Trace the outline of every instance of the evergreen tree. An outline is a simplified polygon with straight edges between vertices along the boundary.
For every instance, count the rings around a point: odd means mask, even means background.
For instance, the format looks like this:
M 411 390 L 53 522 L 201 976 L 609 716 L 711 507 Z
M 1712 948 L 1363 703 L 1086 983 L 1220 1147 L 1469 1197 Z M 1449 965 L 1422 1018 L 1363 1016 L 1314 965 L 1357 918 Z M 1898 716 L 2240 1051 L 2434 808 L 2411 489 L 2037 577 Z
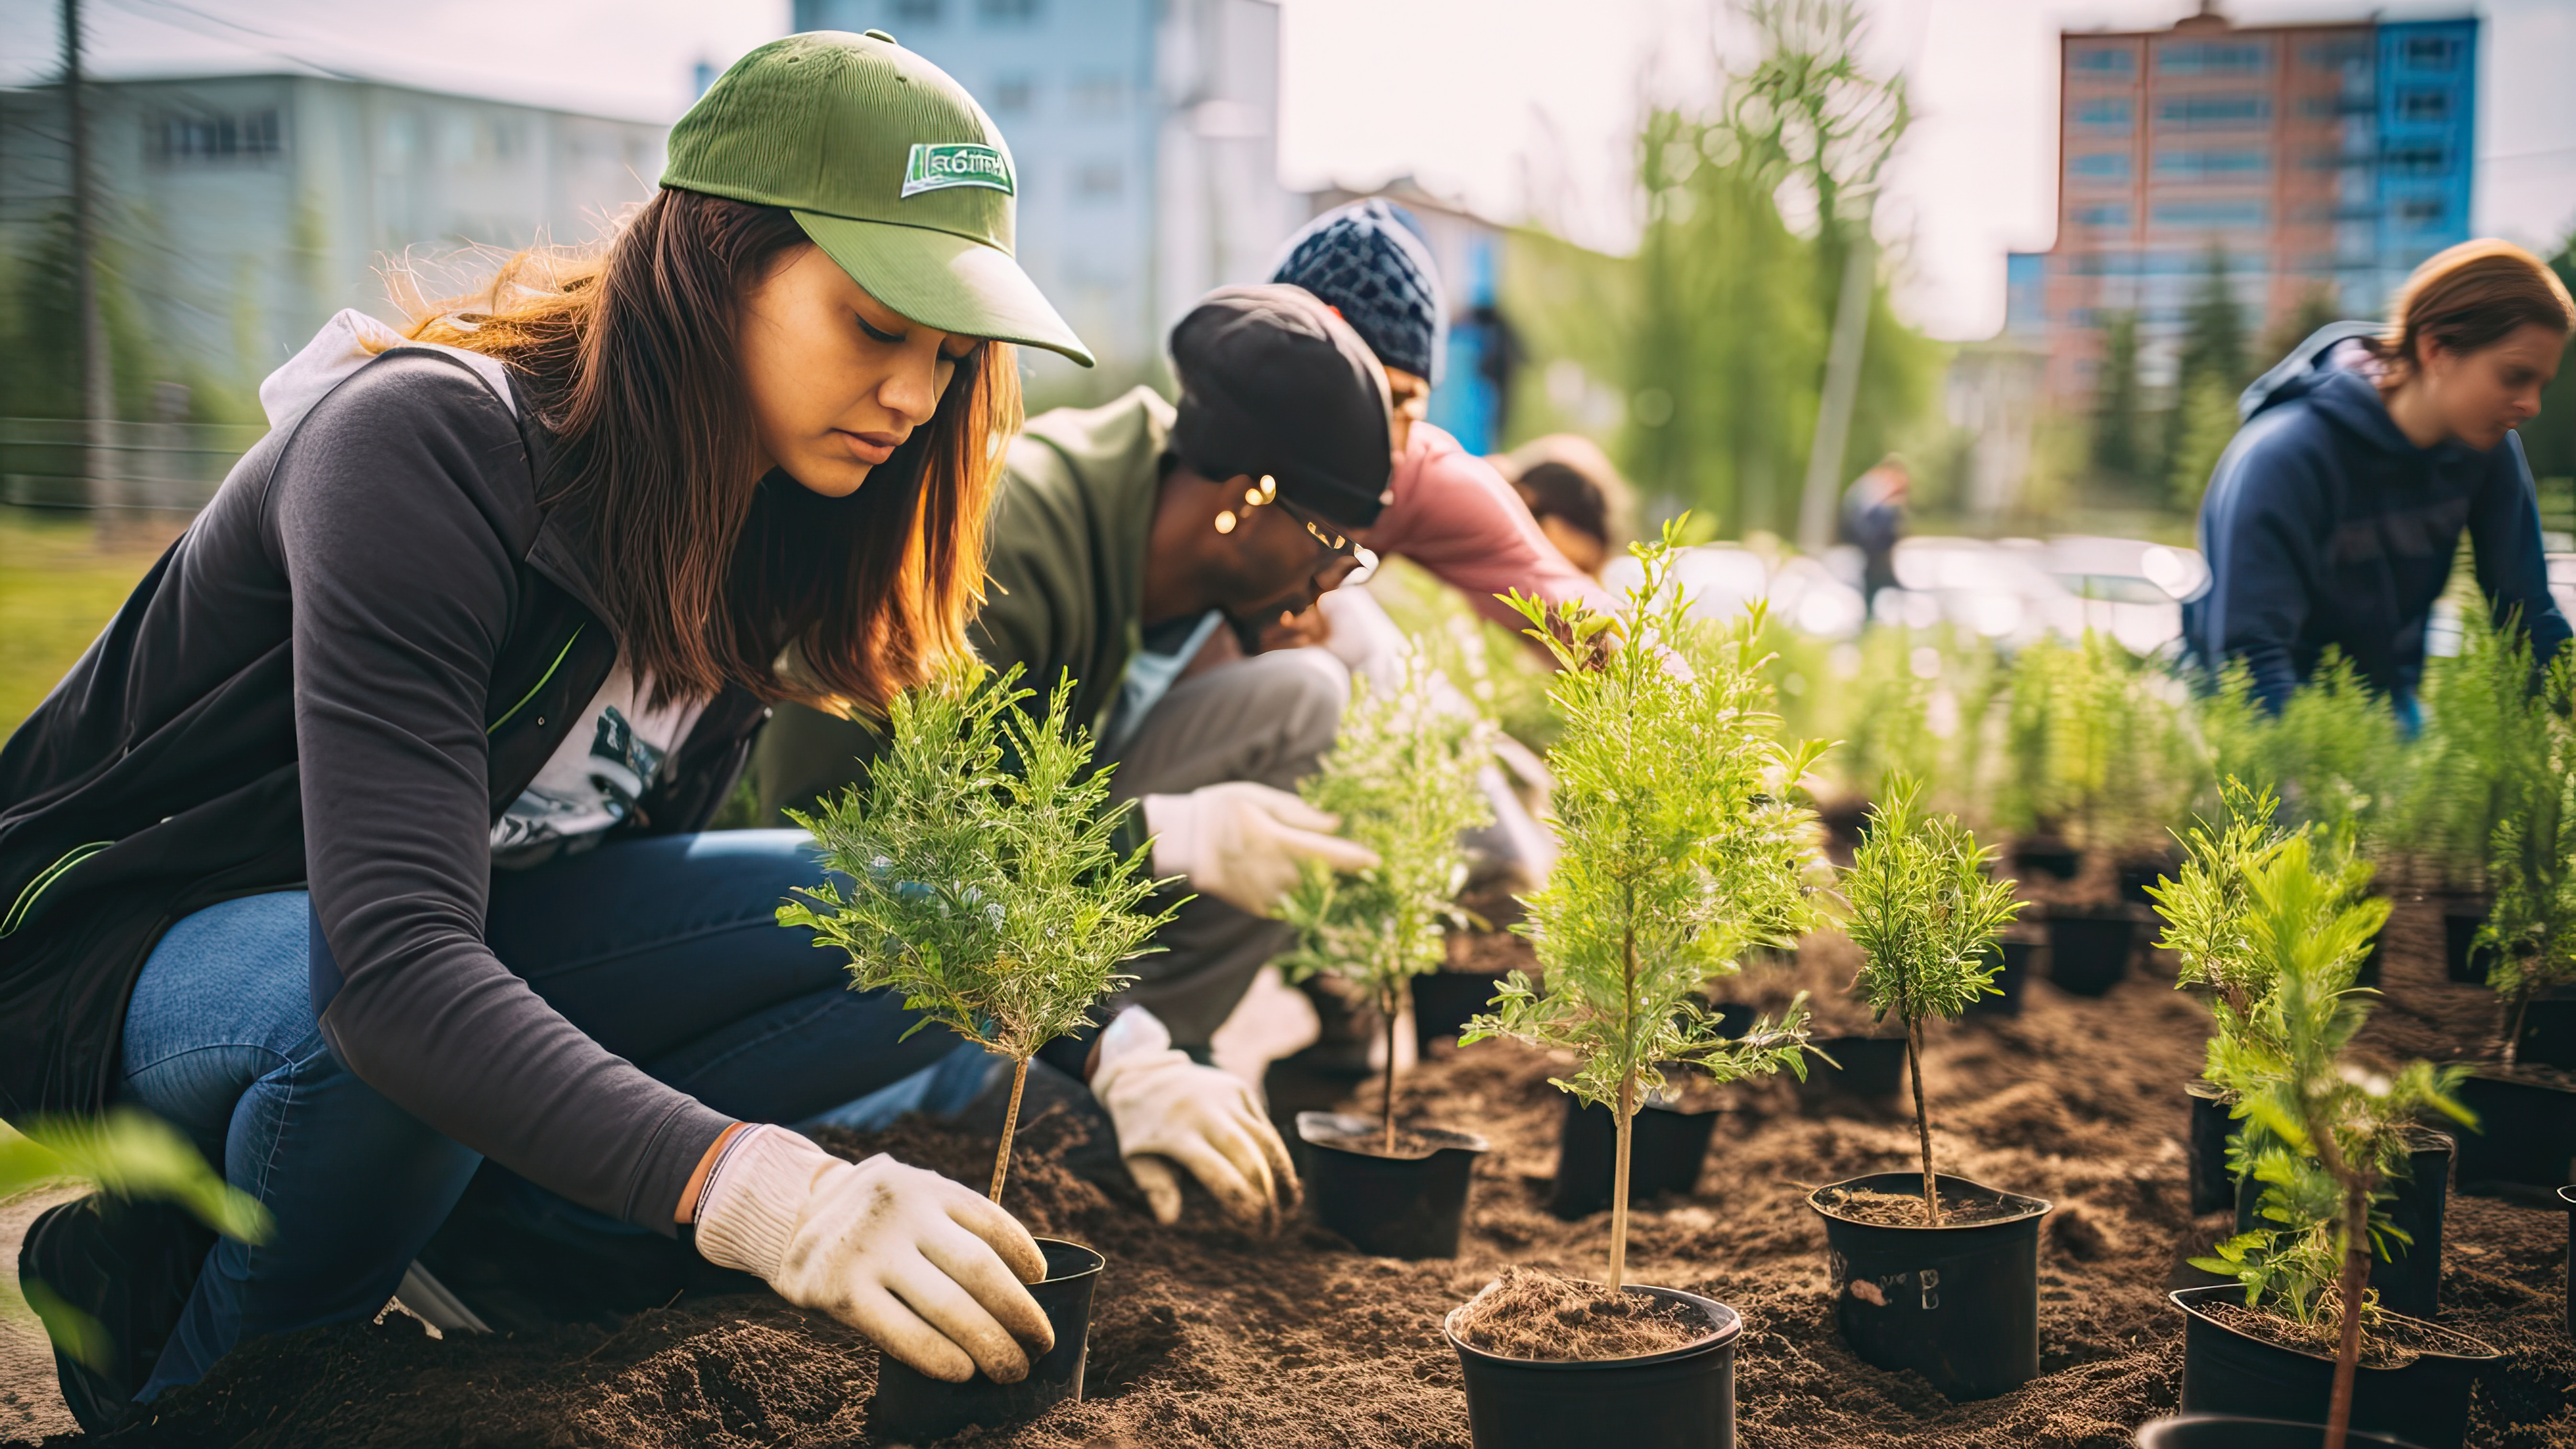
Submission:
M 2102 473 L 2125 480 L 2137 476 L 2142 458 L 2137 320 L 2134 312 L 2113 313 L 2103 327 L 2103 351 L 2094 402 L 2093 463 Z

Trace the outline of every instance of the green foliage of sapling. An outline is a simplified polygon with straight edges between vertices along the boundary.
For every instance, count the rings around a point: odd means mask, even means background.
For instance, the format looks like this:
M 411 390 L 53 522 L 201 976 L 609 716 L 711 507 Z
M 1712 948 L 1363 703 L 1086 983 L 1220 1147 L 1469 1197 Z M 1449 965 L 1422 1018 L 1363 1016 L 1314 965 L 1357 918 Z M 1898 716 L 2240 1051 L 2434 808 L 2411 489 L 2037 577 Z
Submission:
M 1092 743 L 1068 718 L 1073 680 L 1060 680 L 1039 719 L 1018 708 L 1033 692 L 1019 687 L 1018 667 L 994 681 L 980 663 L 966 660 L 891 702 L 887 746 L 864 786 L 850 788 L 815 816 L 789 815 L 813 835 L 835 875 L 778 909 L 779 924 L 813 929 L 817 945 L 847 952 L 852 989 L 897 991 L 919 1019 L 905 1034 L 939 1024 L 1011 1061 L 1016 1075 L 990 1194 L 999 1201 L 1028 1061 L 1044 1044 L 1087 1025 L 1094 1003 L 1129 980 L 1119 966 L 1151 951 L 1152 936 L 1177 908 L 1144 910 L 1157 884 L 1145 870 L 1146 846 L 1121 854 L 1114 838 L 1129 804 L 1110 804 L 1110 770 L 1091 770 Z
M 1921 783 L 1896 775 L 1872 811 L 1869 829 L 1841 883 L 1850 911 L 1843 928 L 1864 954 L 1857 987 L 1881 1019 L 1894 1014 L 1904 1026 L 1912 1074 L 1927 1222 L 1941 1221 L 1928 1115 L 1923 1091 L 1921 1055 L 1924 1022 L 1936 1018 L 1954 1021 L 1982 995 L 1997 994 L 1991 982 L 2001 967 L 1994 945 L 2021 908 L 2013 896 L 2014 883 L 1985 873 L 1986 853 L 1954 816 L 1928 814 L 1920 805 Z
M 1632 548 L 1645 572 L 1616 615 L 1514 595 L 1512 601 L 1562 666 L 1552 694 L 1565 725 L 1547 760 L 1555 777 L 1554 818 L 1564 850 L 1546 885 L 1528 898 L 1524 923 L 1544 972 L 1542 988 L 1514 971 L 1461 1041 L 1505 1036 L 1573 1053 L 1575 1065 L 1555 1086 L 1613 1111 L 1618 1133 L 1609 1282 L 1615 1290 L 1624 1272 L 1627 1149 L 1632 1118 L 1644 1095 L 1665 1087 L 1664 1064 L 1688 1063 L 1721 1081 L 1803 1068 L 1804 1004 L 1734 1040 L 1721 1035 L 1700 991 L 1753 947 L 1790 944 L 1814 921 L 1818 844 L 1813 812 L 1796 798 L 1825 745 L 1780 740 L 1760 643 L 1766 619 L 1758 605 L 1725 627 L 1695 626 L 1672 575 L 1676 532 L 1669 524 L 1661 541 Z
M 1445 956 L 1446 929 L 1462 919 L 1454 899 L 1468 877 L 1460 832 L 1491 823 L 1491 811 L 1477 777 L 1490 756 L 1490 725 L 1444 681 L 1418 635 L 1406 655 L 1397 687 L 1377 692 L 1359 678 L 1330 753 L 1298 789 L 1305 801 L 1340 818 L 1342 836 L 1377 853 L 1379 865 L 1355 872 L 1337 872 L 1311 860 L 1278 913 L 1298 930 L 1299 947 L 1280 962 L 1292 981 L 1325 971 L 1357 983 L 1379 1012 L 1389 1039 L 1383 1126 L 1388 1152 L 1394 1150 L 1395 1025 L 1412 978 L 1439 968 Z
M 2487 981 L 2500 1000 L 2501 1061 L 2508 1069 L 2516 1065 L 2524 1015 L 2531 1001 L 2543 991 L 2576 981 L 2576 729 L 2567 718 L 2571 699 L 2576 699 L 2576 661 L 2563 649 L 2548 670 L 2536 711 L 2542 739 L 2541 769 L 2505 791 L 2518 807 L 2495 822 L 2487 875 L 2495 895 L 2478 943 L 2491 950 Z
M 2339 651 L 2329 647 L 2315 671 L 2277 714 L 2267 709 L 2253 693 L 2251 672 L 2242 660 L 2231 661 L 2212 692 L 2198 703 L 2197 722 L 2217 780 L 2236 779 L 2276 795 L 2284 821 L 2317 825 L 2330 836 L 2348 834 L 2360 847 L 2375 854 L 2385 848 L 2403 790 L 2411 755 L 2393 708 Z
M 2535 791 L 2545 787 L 2548 764 L 2547 708 L 2526 635 L 2514 620 L 2490 621 L 2483 606 L 2473 602 L 2463 610 L 2460 653 L 2429 663 L 2422 693 L 2424 722 L 2402 808 L 2404 845 L 2454 889 L 2483 891 L 2497 824 L 2527 815 Z

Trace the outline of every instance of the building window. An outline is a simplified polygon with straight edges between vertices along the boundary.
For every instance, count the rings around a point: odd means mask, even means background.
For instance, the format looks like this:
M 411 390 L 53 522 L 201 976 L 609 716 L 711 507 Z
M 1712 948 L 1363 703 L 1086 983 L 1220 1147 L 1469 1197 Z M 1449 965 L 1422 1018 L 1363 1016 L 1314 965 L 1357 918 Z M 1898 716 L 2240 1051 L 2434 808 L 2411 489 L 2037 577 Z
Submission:
M 2397 219 L 2405 226 L 2421 229 L 2440 227 L 2445 221 L 2447 210 L 2445 203 L 2437 199 L 2409 199 L 2398 202 L 2394 208 Z
M 2101 152 L 2078 155 L 2070 159 L 2068 170 L 2070 176 L 2082 180 L 2100 182 L 2127 182 L 2131 173 L 2131 158 L 2127 152 Z
M 1124 76 L 1114 72 L 1092 72 L 1076 76 L 1072 89 L 1072 111 L 1079 117 L 1099 119 L 1118 116 L 1124 109 L 1128 87 Z
M 978 0 L 978 12 L 981 19 L 989 23 L 1016 24 L 1031 24 L 1039 17 L 1041 0 Z
M 2127 227 L 2130 223 L 2130 208 L 2123 204 L 2097 204 L 2073 208 L 2069 214 L 2071 223 L 2078 227 L 2092 229 Z
M 916 27 L 936 26 L 942 20 L 943 0 L 893 0 L 890 17 L 898 24 Z
M 2366 64 L 2371 58 L 2370 42 L 2360 37 L 2346 37 L 2312 43 L 2303 48 L 2302 58 L 2309 67 L 2322 70 L 2338 70 L 2349 64 Z
M 2447 91 L 2427 89 L 2411 89 L 2399 92 L 2396 98 L 2396 113 L 2399 120 L 2405 122 L 2440 122 L 2448 119 L 2450 112 L 2450 97 Z
M 2408 68 L 2431 71 L 2449 71 L 2456 67 L 2460 47 L 2456 38 L 2444 36 L 2417 36 L 2404 38 L 2399 47 L 2400 62 Z
M 2267 224 L 2268 210 L 2263 201 L 2180 201 L 2158 203 L 2151 216 L 2155 225 L 2162 228 L 2189 229 L 2226 229 L 2259 228 Z
M 2127 135 L 2133 124 L 2133 103 L 2126 98 L 2095 98 L 2077 101 L 2073 114 L 2074 124 L 2080 130 L 2097 135 Z
M 2161 45 L 2158 55 L 2158 70 L 2164 75 L 2243 75 L 2259 73 L 2268 63 L 2268 48 L 2260 43 L 2231 42 L 2175 41 Z
M 2182 149 L 2159 149 L 2154 162 L 2157 180 L 2186 183 L 2222 183 L 2252 181 L 2268 175 L 2270 164 L 2268 152 L 2260 148 L 2216 150 Z
M 2159 125 L 2165 128 L 2188 131 L 2248 129 L 2269 122 L 2271 109 L 2268 97 L 2245 94 L 2214 94 L 2171 97 L 2161 101 L 2158 113 Z
M 2403 176 L 2431 176 L 2445 174 L 2449 169 L 2449 156 L 2445 146 L 2392 146 L 2383 154 L 2383 165 L 2388 174 Z
M 1074 189 L 1077 198 L 1088 201 L 1105 201 L 1117 199 L 1123 188 L 1123 169 L 1118 162 L 1085 162 L 1076 172 Z
M 1009 75 L 997 79 L 994 85 L 992 108 L 996 114 L 1021 114 L 1030 110 L 1033 103 L 1034 82 L 1027 75 Z
M 2126 47 L 2085 47 L 2070 51 L 2069 64 L 2072 70 L 2089 78 L 2129 77 L 2134 69 L 2134 53 Z
M 273 108 L 241 113 L 163 114 L 150 129 L 154 159 L 170 165 L 205 165 L 278 155 L 283 150 L 279 113 Z

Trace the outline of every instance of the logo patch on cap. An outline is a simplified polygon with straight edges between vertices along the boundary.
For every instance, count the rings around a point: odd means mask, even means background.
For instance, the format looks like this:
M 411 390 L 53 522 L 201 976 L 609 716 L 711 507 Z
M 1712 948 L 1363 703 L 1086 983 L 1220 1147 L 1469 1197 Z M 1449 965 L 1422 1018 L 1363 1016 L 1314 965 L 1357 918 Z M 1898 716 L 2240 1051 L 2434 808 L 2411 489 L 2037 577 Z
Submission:
M 971 143 L 917 143 L 911 146 L 901 196 L 906 198 L 925 192 L 960 186 L 984 187 L 1013 195 L 1015 189 L 1007 157 L 995 147 Z

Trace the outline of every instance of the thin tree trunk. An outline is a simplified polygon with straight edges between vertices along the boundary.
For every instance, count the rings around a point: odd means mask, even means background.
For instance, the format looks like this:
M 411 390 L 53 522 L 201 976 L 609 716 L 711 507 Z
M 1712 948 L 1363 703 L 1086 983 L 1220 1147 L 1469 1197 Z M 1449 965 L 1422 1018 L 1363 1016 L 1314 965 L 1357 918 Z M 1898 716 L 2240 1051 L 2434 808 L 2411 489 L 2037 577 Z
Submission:
M 1396 1150 L 1396 1119 L 1394 1107 L 1397 1065 L 1396 1055 L 1398 1035 L 1396 1012 L 1393 1005 L 1394 998 L 1391 992 L 1380 1004 L 1385 1020 L 1386 1062 L 1382 1101 L 1383 1153 L 1392 1158 Z
M 1846 446 L 1861 374 L 1869 310 L 1873 295 L 1875 250 L 1867 215 L 1853 223 L 1853 233 L 1846 255 L 1829 343 L 1827 364 L 1802 492 L 1798 536 L 1799 549 L 1811 557 L 1820 555 L 1831 541 Z M 1826 226 L 1834 225 L 1831 210 L 1825 211 Z
M 1028 1058 L 1022 1057 L 1014 1061 L 1014 1075 L 1006 1117 L 997 1151 L 990 1190 L 988 1196 L 996 1204 L 1000 1204 L 1028 1070 Z
M 2515 994 L 2507 1011 L 2501 1055 L 2501 1063 L 2505 1070 L 2512 1071 L 2517 1067 L 2518 1045 L 2528 1001 L 2531 993 L 2526 989 Z
M 2362 1306 L 2370 1265 L 2370 1252 L 2367 1233 L 2368 1187 L 2358 1176 L 2346 1183 L 2344 1211 L 2345 1248 L 2339 1285 L 2341 1321 L 2323 1449 L 2343 1449 L 2350 1423 L 2360 1347 Z
M 1909 1015 L 1906 1020 L 1908 1061 L 1912 1080 L 1922 1173 L 1924 1201 L 1928 1223 L 1936 1226 L 1941 1222 L 1926 1106 L 1920 1045 L 1922 1028 L 1918 1020 Z
M 1633 1065 L 1623 1077 L 1617 1112 L 1611 1232 L 1612 1236 L 1608 1286 L 1612 1293 L 1620 1292 L 1624 1282 L 1624 1264 L 1629 1213 L 1629 1184 L 1632 1132 L 1637 1074 Z

